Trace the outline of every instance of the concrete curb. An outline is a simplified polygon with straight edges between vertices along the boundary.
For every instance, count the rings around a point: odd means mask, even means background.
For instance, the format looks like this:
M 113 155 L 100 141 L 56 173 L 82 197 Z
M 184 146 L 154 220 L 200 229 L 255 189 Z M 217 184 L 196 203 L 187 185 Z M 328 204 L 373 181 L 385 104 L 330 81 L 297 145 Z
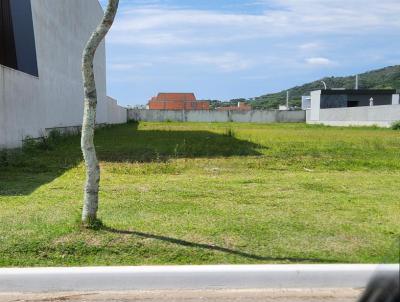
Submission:
M 365 286 L 370 278 L 376 273 L 393 274 L 399 272 L 399 265 L 325 265 L 227 265 L 193 266 L 104 267 L 44 268 L 10 268 L 0 269 L 0 292 L 52 292 L 87 291 L 153 290 L 206 289 L 246 289 L 269 288 L 360 288 Z

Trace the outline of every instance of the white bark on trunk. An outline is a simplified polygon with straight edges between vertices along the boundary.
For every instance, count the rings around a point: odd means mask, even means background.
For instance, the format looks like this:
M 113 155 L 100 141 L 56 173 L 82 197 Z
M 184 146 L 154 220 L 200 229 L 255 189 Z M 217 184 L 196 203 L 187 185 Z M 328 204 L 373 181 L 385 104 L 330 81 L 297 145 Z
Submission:
M 84 50 L 82 60 L 82 70 L 84 85 L 84 110 L 81 140 L 81 146 L 86 168 L 86 182 L 84 190 L 84 202 L 82 214 L 82 222 L 89 225 L 93 223 L 97 220 L 98 198 L 100 175 L 100 169 L 94 145 L 94 134 L 96 119 L 97 95 L 93 65 L 95 53 L 98 47 L 107 34 L 113 23 L 118 8 L 119 0 L 109 0 L 108 5 L 103 18 L 101 22 L 91 36 Z

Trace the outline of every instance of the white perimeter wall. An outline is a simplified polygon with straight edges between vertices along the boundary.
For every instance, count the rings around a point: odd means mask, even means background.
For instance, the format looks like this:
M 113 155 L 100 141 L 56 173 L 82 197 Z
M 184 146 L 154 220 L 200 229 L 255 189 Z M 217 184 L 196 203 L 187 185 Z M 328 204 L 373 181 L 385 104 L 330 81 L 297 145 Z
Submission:
M 58 127 L 80 126 L 82 122 L 83 108 L 83 88 L 81 72 L 81 55 L 86 42 L 101 19 L 103 12 L 98 0 L 31 0 L 36 46 L 39 78 L 0 65 L 0 147 L 18 147 L 26 136 L 39 137 L 46 129 Z M 97 123 L 124 122 L 120 114 L 115 108 L 115 102 L 108 104 L 106 94 L 106 76 L 105 45 L 103 41 L 97 52 L 94 64 L 98 93 Z M 116 118 L 109 112 L 118 112 Z
M 376 125 L 384 127 L 389 127 L 394 122 L 400 120 L 400 105 L 382 105 L 384 106 L 362 107 L 339 108 L 329 109 L 319 109 L 319 120 L 314 120 L 312 117 L 312 110 L 307 110 L 307 123 L 314 124 L 322 124 L 336 126 L 348 126 L 352 125 L 357 126 L 365 126 Z
M 128 109 L 128 119 L 139 121 L 158 121 L 160 122 L 165 121 L 196 122 L 242 122 L 265 123 L 288 122 L 305 122 L 305 111 L 283 111 L 273 110 L 269 111 L 255 110 L 243 112 L 237 111 L 219 111 L 197 110 L 157 110 L 135 109 Z

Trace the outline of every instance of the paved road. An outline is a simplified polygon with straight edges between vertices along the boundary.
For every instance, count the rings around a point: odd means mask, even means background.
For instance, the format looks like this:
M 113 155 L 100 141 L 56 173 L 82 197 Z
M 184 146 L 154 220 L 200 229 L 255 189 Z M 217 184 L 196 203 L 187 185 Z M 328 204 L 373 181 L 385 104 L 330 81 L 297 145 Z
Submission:
M 236 301 L 245 302 L 318 302 L 322 301 L 335 302 L 356 302 L 361 292 L 361 289 L 347 289 L 342 288 L 338 289 L 277 289 L 255 290 L 213 290 L 203 291 L 199 290 L 193 291 L 141 291 L 119 292 L 89 292 L 83 293 L 75 292 L 51 294 L 10 294 L 0 293 L 0 301 L 5 302 L 134 302 L 218 302 Z
M 387 273 L 394 273 L 399 271 L 399 265 L 388 265 L 384 266 L 359 264 L 335 265 L 326 264 L 316 265 L 307 265 L 222 265 L 188 266 L 156 266 L 122 267 L 75 267 L 45 268 L 0 268 L 0 292 L 29 292 L 33 293 L 50 292 L 69 292 L 73 291 L 84 292 L 138 290 L 217 290 L 241 289 L 296 288 L 360 288 L 365 286 L 373 274 L 379 269 Z

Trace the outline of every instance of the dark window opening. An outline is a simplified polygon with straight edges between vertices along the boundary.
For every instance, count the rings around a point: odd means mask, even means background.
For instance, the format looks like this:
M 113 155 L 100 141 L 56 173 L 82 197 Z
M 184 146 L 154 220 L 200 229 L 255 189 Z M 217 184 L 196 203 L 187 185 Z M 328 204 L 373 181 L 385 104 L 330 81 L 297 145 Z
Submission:
M 37 62 L 35 41 L 31 5 L 30 0 L 0 0 L 0 64 L 38 77 L 38 71 Z
M 357 101 L 348 101 L 347 103 L 347 107 L 358 107 L 359 106 L 359 102 Z
M 16 69 L 17 67 L 17 63 L 15 45 L 14 39 L 13 24 L 12 20 L 10 4 L 9 0 L 0 0 L 0 64 Z

